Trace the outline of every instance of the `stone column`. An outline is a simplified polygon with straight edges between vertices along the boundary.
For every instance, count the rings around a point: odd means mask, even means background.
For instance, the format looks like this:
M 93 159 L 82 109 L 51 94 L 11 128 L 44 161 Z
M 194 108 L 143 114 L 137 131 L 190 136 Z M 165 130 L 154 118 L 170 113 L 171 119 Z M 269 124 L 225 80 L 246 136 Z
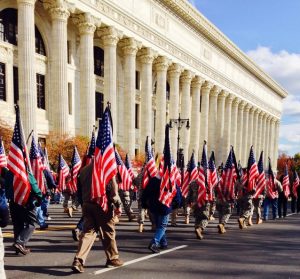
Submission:
M 55 1 L 52 2 L 44 2 L 45 9 L 48 9 L 52 19 L 52 42 L 51 68 L 52 88 L 53 100 L 58 100 L 53 107 L 53 121 L 54 131 L 58 132 L 61 135 L 67 134 L 69 132 L 68 125 L 69 120 L 68 101 L 68 86 L 67 63 L 67 23 L 70 13 L 65 3 L 66 2 L 59 1 L 57 6 Z
M 249 112 L 248 130 L 248 149 L 250 149 L 250 148 L 253 144 L 253 128 L 254 130 L 253 126 L 254 122 L 253 124 L 254 116 L 254 108 L 255 107 L 251 106 Z
M 35 0 L 17 0 L 18 16 L 18 62 L 19 84 L 19 102 L 22 121 L 24 128 L 25 140 L 33 129 L 36 134 L 36 115 L 37 105 L 36 82 L 35 55 L 35 29 L 34 16 Z
M 270 146 L 269 141 L 271 133 L 270 128 L 270 122 L 271 116 L 269 115 L 267 116 L 266 125 L 266 148 L 265 152 L 266 164 L 268 163 L 268 157 L 270 157 L 270 152 L 269 154 L 270 148 Z
M 240 102 L 240 99 L 236 98 L 233 101 L 232 106 L 232 110 L 231 125 L 230 142 L 232 146 L 233 146 L 236 151 L 237 148 L 237 130 L 238 112 L 238 106 Z M 226 159 L 227 158 L 223 159 L 226 160 Z M 226 153 L 226 155 L 225 158 L 227 155 Z
M 135 84 L 136 62 L 136 54 L 142 43 L 137 42 L 134 38 L 125 38 L 120 42 L 120 46 L 123 51 L 124 79 L 124 108 L 125 116 L 124 114 L 125 136 L 125 150 L 128 151 L 130 157 L 133 158 L 135 155 L 135 99 L 136 93 Z
M 157 77 L 156 100 L 156 123 L 155 128 L 156 126 L 155 135 L 155 152 L 161 154 L 163 153 L 165 135 L 166 115 L 166 77 L 168 68 L 170 64 L 170 60 L 165 57 L 159 56 L 155 62 L 155 68 L 157 72 Z
M 207 145 L 208 149 L 208 153 L 209 155 L 211 151 L 215 151 L 216 153 L 216 144 L 217 138 L 216 140 L 217 132 L 217 113 L 218 109 L 217 105 L 218 95 L 219 94 L 221 90 L 218 86 L 214 86 L 210 92 L 209 109 L 209 122 L 208 137 L 208 141 Z
M 225 100 L 228 95 L 228 93 L 223 90 L 222 90 L 218 96 L 217 103 L 217 122 L 216 141 L 216 155 L 215 153 L 216 161 L 216 165 L 220 165 L 223 159 L 222 155 L 223 155 L 222 151 L 224 150 L 224 139 L 225 141 L 224 135 L 225 115 Z
M 225 163 L 226 157 L 229 152 L 230 148 L 231 141 L 232 123 L 232 104 L 235 97 L 231 94 L 230 93 L 226 99 L 225 105 L 224 128 L 224 140 L 222 146 L 223 146 L 221 156 L 218 160 L 219 164 L 218 164 L 219 166 L 221 162 Z
M 243 100 L 239 105 L 238 110 L 238 116 L 237 127 L 238 125 L 237 132 L 237 146 L 235 150 L 236 154 L 236 158 L 238 161 L 241 160 L 241 164 L 243 164 L 242 159 L 242 151 L 245 147 L 242 146 L 243 142 L 243 122 L 244 108 L 246 104 Z
M 201 158 L 202 154 L 202 148 L 204 140 L 208 141 L 209 113 L 209 95 L 211 88 L 212 90 L 213 84 L 211 83 L 206 81 L 202 87 L 201 90 L 201 114 L 200 125 L 201 129 L 200 138 L 200 143 L 199 154 L 198 158 Z
M 280 120 L 278 119 L 276 119 L 275 126 L 275 136 L 274 153 L 274 167 L 275 171 L 277 169 L 278 153 L 278 148 L 279 136 Z
M 274 153 L 275 155 L 274 148 L 275 132 L 275 119 L 274 117 L 270 117 L 270 128 L 269 145 L 269 157 L 271 158 L 272 166 L 274 166 Z M 276 170 L 274 169 L 273 169 L 274 171 Z
M 187 119 L 191 120 L 191 81 L 193 77 L 193 75 L 190 71 L 186 70 L 185 70 L 181 76 L 180 79 L 181 84 L 182 88 L 181 105 L 181 118 L 183 119 Z M 188 155 L 189 145 L 190 131 L 184 127 L 181 131 L 182 131 L 181 137 L 184 156 L 185 161 L 187 162 L 189 156 Z
M 180 75 L 183 69 L 182 68 L 179 64 L 175 63 L 169 67 L 168 74 L 169 76 L 170 94 L 169 119 L 177 119 L 179 115 L 179 81 Z M 177 139 L 178 131 L 176 126 L 174 126 L 170 131 L 170 138 L 171 150 L 173 154 L 174 160 L 177 161 Z
M 249 152 L 250 149 L 248 145 L 249 139 L 249 113 L 251 106 L 250 104 L 246 104 L 244 111 L 243 123 L 243 127 L 242 146 L 242 155 L 241 153 L 242 158 L 241 163 L 242 161 L 243 166 L 247 167 Z
M 195 151 L 195 157 L 196 163 L 198 160 L 199 145 L 200 129 L 200 93 L 201 87 L 205 80 L 198 76 L 196 76 L 193 80 L 191 85 L 192 89 L 192 95 L 191 116 L 191 127 L 190 136 L 189 157 L 190 157 L 193 151 Z M 187 161 L 189 158 L 186 158 L 186 163 Z
M 93 52 L 94 42 L 93 44 L 94 33 L 96 29 L 96 20 L 88 13 L 84 14 L 81 14 L 73 18 L 74 23 L 78 26 L 80 37 L 80 134 L 88 137 L 91 135 L 95 121 L 95 87 L 94 64 L 94 56 Z
M 258 120 L 257 137 L 257 144 L 255 152 L 256 154 L 256 158 L 261 151 L 262 149 L 262 139 L 263 141 L 262 136 L 262 119 L 264 112 L 261 111 L 258 116 Z
M 141 129 L 140 146 L 143 148 L 145 144 L 146 138 L 148 135 L 151 139 L 152 124 L 151 126 L 152 120 L 152 65 L 153 61 L 156 56 L 156 52 L 149 48 L 142 48 L 138 55 L 139 59 L 141 63 L 141 117 Z M 141 150 L 144 152 L 144 149 Z
M 96 33 L 101 37 L 103 43 L 104 49 L 104 107 L 106 107 L 108 101 L 111 103 L 111 111 L 113 123 L 114 133 L 114 141 L 117 142 L 117 99 L 116 95 L 117 89 L 116 78 L 117 74 L 116 61 L 116 47 L 119 40 L 122 36 L 122 33 L 110 25 L 106 27 L 102 28 Z
M 254 110 L 253 121 L 253 134 L 252 139 L 254 150 L 258 149 L 257 148 L 258 134 L 258 116 L 260 112 L 259 108 Z

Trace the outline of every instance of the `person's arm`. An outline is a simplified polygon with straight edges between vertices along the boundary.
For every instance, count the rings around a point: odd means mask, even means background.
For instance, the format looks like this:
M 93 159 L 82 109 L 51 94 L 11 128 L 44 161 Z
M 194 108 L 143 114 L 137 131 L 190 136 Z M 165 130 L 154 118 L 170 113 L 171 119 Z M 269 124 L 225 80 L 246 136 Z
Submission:
M 116 177 L 113 177 L 111 183 L 112 181 L 111 195 L 112 201 L 115 207 L 117 208 L 121 208 L 122 203 L 118 192 L 118 185 L 116 179 Z

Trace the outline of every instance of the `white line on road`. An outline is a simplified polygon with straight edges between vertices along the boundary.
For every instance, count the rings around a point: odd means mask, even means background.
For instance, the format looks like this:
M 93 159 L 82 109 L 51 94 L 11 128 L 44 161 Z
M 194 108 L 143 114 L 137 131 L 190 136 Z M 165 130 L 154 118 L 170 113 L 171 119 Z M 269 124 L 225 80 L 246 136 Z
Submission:
M 156 254 L 153 254 L 139 258 L 123 263 L 125 264 L 119 267 L 109 268 L 102 269 L 94 272 L 93 274 L 96 275 L 107 272 L 113 270 L 129 265 L 145 260 L 158 256 L 162 255 L 163 254 L 169 253 L 176 250 L 182 249 L 187 247 L 189 245 L 180 245 L 182 246 L 178 246 L 171 249 L 166 250 Z

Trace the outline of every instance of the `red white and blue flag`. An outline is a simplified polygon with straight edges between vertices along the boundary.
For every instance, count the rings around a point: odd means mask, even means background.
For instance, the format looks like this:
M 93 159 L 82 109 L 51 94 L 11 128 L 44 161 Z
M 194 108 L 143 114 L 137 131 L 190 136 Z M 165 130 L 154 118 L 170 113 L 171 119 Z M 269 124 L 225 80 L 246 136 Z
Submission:
M 111 116 L 109 107 L 107 106 L 104 112 L 102 120 L 103 121 L 99 120 L 99 128 L 96 142 L 95 153 L 95 157 L 93 162 L 92 183 L 91 195 L 91 199 L 99 204 L 106 213 L 108 209 L 106 193 L 106 187 L 110 181 L 117 173 L 117 167 L 113 143 L 112 128 Z
M 197 182 L 199 186 L 198 191 L 198 195 L 197 202 L 199 207 L 201 207 L 206 204 L 207 198 L 207 175 L 208 165 L 207 152 L 207 148 L 206 141 L 204 141 L 203 149 L 202 153 L 202 157 L 198 174 L 198 178 Z
M 292 187 L 293 194 L 295 198 L 298 198 L 298 190 L 297 192 L 300 183 L 298 174 L 296 170 L 294 168 L 293 173 L 293 189 Z
M 68 186 L 69 186 L 71 192 L 74 193 L 77 191 L 77 180 L 79 172 L 81 168 L 82 162 L 80 157 L 76 146 L 74 146 L 72 158 L 71 163 L 71 179 Z
M 68 176 L 70 172 L 70 170 L 62 155 L 60 154 L 59 153 L 58 168 L 57 172 L 58 176 L 58 187 L 59 191 L 63 192 L 64 191 L 67 189 L 67 184 L 66 179 Z
M 20 205 L 26 205 L 31 191 L 31 186 L 28 179 L 27 168 L 26 163 L 31 163 L 26 161 L 26 152 L 28 155 L 26 148 L 25 140 L 20 117 L 19 107 L 16 105 L 16 121 L 13 134 L 8 156 L 8 163 L 7 165 L 9 170 L 13 173 L 14 177 L 13 183 L 14 195 L 14 202 Z
M 91 162 L 93 157 L 94 157 L 96 145 L 95 134 L 94 129 L 92 132 L 91 140 L 89 145 L 87 154 L 86 155 L 85 165 L 87 165 Z
M 271 162 L 270 158 L 268 158 L 269 162 L 268 172 L 267 189 L 267 195 L 270 199 L 274 199 L 278 197 L 278 194 L 276 189 L 275 188 L 275 179 L 273 171 L 271 166 Z
M 256 190 L 254 195 L 253 198 L 258 198 L 259 195 L 263 195 L 262 194 L 265 189 L 266 185 L 266 181 L 264 169 L 263 162 L 263 150 L 260 155 L 259 161 L 258 164 L 258 170 L 259 174 L 256 181 Z
M 34 136 L 32 136 L 32 141 L 29 155 L 33 174 L 42 193 L 45 194 L 46 192 L 46 188 L 44 179 L 43 174 L 43 170 L 45 169 L 44 165 L 42 161 L 42 157 L 37 144 L 35 140 Z
M 142 182 L 142 188 L 145 189 L 148 184 L 149 180 L 157 174 L 157 167 L 156 167 L 153 155 L 151 151 L 151 148 L 148 137 L 147 135 L 145 146 L 145 161 L 144 172 Z
M 215 163 L 215 158 L 213 150 L 210 157 L 210 158 L 208 162 L 207 177 L 208 195 L 208 199 L 209 201 L 213 201 L 214 199 L 214 194 L 213 196 L 215 186 L 216 186 L 218 182 L 218 178 Z
M 6 167 L 7 167 L 7 160 L 4 147 L 3 142 L 1 136 L 0 138 L 0 170 L 1 172 L 1 168 Z
M 119 182 L 119 189 L 125 191 L 129 191 L 132 184 L 132 180 L 130 174 L 127 169 L 121 158 L 121 157 L 116 149 L 115 150 L 115 156 L 116 158 L 117 168 L 121 178 L 121 182 Z
M 283 180 L 282 185 L 284 194 L 286 198 L 288 198 L 290 194 L 290 182 L 289 180 L 288 167 L 286 163 L 285 165 Z
M 126 154 L 125 161 L 125 165 L 129 173 L 132 180 L 135 178 L 135 175 L 134 175 L 130 159 L 128 154 Z
M 256 187 L 256 181 L 259 175 L 258 169 L 254 154 L 253 147 L 254 146 L 251 146 L 248 160 L 247 175 L 247 188 L 248 192 L 249 192 L 253 191 Z
M 191 156 L 190 160 L 187 167 L 187 170 L 185 171 L 184 178 L 181 189 L 182 193 L 182 196 L 186 198 L 188 194 L 189 189 L 189 185 L 192 181 L 197 180 L 198 176 L 198 172 L 195 160 L 194 151 Z

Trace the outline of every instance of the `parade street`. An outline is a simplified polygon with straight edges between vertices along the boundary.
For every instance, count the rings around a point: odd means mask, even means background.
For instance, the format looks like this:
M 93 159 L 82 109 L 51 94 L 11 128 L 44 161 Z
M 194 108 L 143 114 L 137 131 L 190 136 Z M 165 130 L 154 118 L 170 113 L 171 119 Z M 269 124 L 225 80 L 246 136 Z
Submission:
M 232 216 L 226 235 L 218 235 L 217 230 L 217 220 L 210 223 L 205 233 L 205 240 L 195 240 L 193 224 L 187 225 L 183 224 L 183 217 L 179 216 L 178 227 L 169 227 L 167 234 L 169 245 L 168 249 L 163 251 L 159 254 L 151 254 L 147 247 L 152 235 L 149 224 L 146 225 L 147 232 L 137 233 L 137 222 L 129 222 L 122 216 L 120 222 L 117 226 L 117 241 L 119 249 L 120 257 L 126 263 L 122 268 L 110 269 L 104 267 L 106 259 L 100 242 L 96 243 L 88 257 L 83 274 L 72 274 L 71 265 L 78 245 L 72 238 L 71 231 L 80 217 L 80 213 L 76 212 L 72 218 L 67 217 L 63 212 L 61 205 L 55 205 L 50 207 L 51 220 L 47 231 L 36 231 L 28 246 L 32 250 L 28 256 L 17 256 L 12 248 L 12 225 L 4 229 L 5 245 L 5 267 L 8 278 L 57 278 L 61 277 L 74 278 L 120 278 L 124 279 L 147 278 L 239 278 L 300 278 L 300 267 L 299 263 L 300 253 L 300 214 L 293 214 L 284 219 L 279 219 L 275 221 L 271 221 L 242 230 L 238 228 L 236 216 Z

